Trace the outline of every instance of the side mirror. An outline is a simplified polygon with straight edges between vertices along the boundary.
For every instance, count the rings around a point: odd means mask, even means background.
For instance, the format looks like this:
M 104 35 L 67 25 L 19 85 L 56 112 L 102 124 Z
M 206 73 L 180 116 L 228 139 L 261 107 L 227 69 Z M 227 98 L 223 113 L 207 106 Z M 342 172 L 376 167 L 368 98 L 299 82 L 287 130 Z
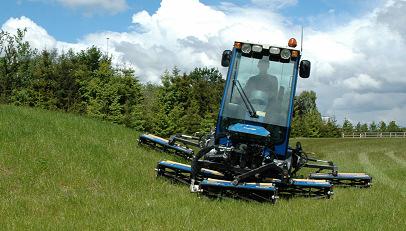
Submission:
M 311 64 L 310 61 L 306 60 L 302 60 L 300 63 L 299 73 L 300 77 L 304 78 L 308 78 L 310 75 Z
M 230 65 L 230 61 L 232 52 L 231 50 L 225 50 L 222 55 L 221 65 L 224 67 L 228 67 Z

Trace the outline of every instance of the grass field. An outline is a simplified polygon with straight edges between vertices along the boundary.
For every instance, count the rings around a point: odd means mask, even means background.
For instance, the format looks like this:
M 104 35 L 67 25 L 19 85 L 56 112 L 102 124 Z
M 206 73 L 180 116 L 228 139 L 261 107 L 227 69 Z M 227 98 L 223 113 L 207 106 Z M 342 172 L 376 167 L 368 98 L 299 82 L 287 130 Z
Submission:
M 212 200 L 189 193 L 187 186 L 172 184 L 162 179 L 156 179 L 154 169 L 156 162 L 163 159 L 174 159 L 167 155 L 141 147 L 136 144 L 137 132 L 120 126 L 83 117 L 34 109 L 0 105 L 0 229 L 71 230 L 121 229 L 136 230 L 406 230 L 406 139 L 305 139 L 301 140 L 305 150 L 318 153 L 318 157 L 333 160 L 337 163 L 341 171 L 366 172 L 373 176 L 373 187 L 368 189 L 336 188 L 333 199 L 296 198 L 289 200 L 280 199 L 276 205 L 254 203 L 232 200 Z

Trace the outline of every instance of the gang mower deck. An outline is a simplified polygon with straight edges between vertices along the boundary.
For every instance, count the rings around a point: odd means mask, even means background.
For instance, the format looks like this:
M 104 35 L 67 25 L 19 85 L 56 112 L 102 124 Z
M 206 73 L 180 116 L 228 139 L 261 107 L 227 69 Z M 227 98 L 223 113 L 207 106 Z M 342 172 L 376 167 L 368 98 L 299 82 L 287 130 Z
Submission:
M 145 144 L 151 147 L 165 152 L 174 154 L 186 159 L 190 159 L 192 158 L 194 153 L 193 150 L 183 146 L 181 146 L 177 144 L 171 144 L 169 140 L 150 134 L 142 134 L 139 138 L 138 140 L 140 144 Z
M 199 183 L 200 189 L 202 194 L 215 197 L 226 197 L 237 198 L 246 200 L 251 201 L 251 200 L 265 202 L 270 202 L 275 203 L 278 198 L 277 193 L 278 190 L 273 183 L 257 183 L 249 182 L 235 185 L 230 181 L 223 180 L 213 179 L 208 178 Z
M 372 183 L 372 177 L 364 173 L 338 173 L 335 175 L 331 173 L 313 173 L 309 175 L 310 180 L 311 179 L 321 179 L 330 181 L 333 184 L 337 186 L 351 186 L 366 187 L 370 187 Z
M 263 179 L 263 182 L 242 182 L 238 184 L 228 180 L 224 180 L 225 176 L 221 172 L 203 168 L 201 170 L 201 177 L 198 182 L 203 194 L 214 196 L 222 196 L 235 197 L 244 199 L 275 202 L 279 195 L 287 197 L 299 196 L 322 197 L 330 198 L 333 194 L 332 185 L 329 181 L 325 180 L 305 179 L 292 179 L 286 183 L 278 179 L 270 178 Z M 191 165 L 189 165 L 168 160 L 168 161 L 159 161 L 156 168 L 157 176 L 161 176 L 186 184 L 190 184 L 190 176 L 192 169 Z M 250 190 L 254 194 L 250 196 L 249 194 Z

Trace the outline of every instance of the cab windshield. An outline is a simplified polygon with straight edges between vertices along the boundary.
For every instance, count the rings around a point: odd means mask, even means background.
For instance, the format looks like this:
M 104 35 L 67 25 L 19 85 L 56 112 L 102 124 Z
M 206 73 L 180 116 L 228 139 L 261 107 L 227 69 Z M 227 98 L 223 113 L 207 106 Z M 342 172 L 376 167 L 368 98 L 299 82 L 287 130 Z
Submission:
M 277 133 L 284 133 L 288 125 L 290 97 L 292 93 L 292 89 L 295 61 L 283 63 L 278 61 L 270 61 L 268 56 L 264 56 L 260 59 L 242 56 L 240 51 L 236 57 L 230 82 L 226 96 L 222 117 L 222 127 L 225 128 L 234 123 L 258 123 L 263 124 L 266 129 L 270 131 L 279 128 Z

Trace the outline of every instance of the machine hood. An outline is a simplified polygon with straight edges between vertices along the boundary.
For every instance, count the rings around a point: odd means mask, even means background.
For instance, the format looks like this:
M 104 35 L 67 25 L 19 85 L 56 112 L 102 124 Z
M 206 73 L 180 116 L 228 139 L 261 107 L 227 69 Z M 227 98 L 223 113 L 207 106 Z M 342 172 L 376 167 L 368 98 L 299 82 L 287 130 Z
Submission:
M 233 133 L 247 134 L 249 135 L 265 137 L 269 137 L 270 133 L 269 131 L 264 128 L 260 126 L 251 125 L 247 124 L 235 123 L 237 124 L 233 124 L 228 127 L 228 130 Z

